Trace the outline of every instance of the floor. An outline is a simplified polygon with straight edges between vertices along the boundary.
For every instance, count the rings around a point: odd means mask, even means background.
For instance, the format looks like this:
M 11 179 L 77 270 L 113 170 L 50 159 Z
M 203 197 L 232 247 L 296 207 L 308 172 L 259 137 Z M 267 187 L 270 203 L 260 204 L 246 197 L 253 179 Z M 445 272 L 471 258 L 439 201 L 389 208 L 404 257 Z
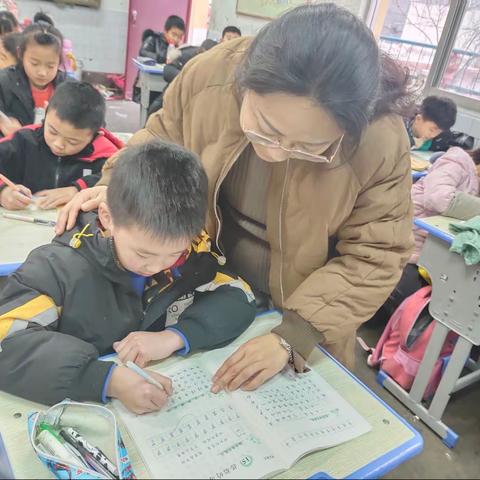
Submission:
M 444 418 L 445 423 L 461 436 L 454 450 L 448 449 L 439 438 L 418 420 L 401 404 L 385 390 L 378 385 L 375 380 L 375 371 L 366 366 L 366 355 L 358 346 L 357 353 L 357 365 L 354 373 L 377 394 L 398 412 L 422 434 L 425 444 L 423 453 L 396 469 L 384 478 L 391 479 L 405 478 L 414 479 L 447 479 L 476 478 L 480 477 L 480 410 L 476 410 L 480 403 L 480 385 L 471 387 L 454 395 L 446 411 Z M 139 125 L 139 106 L 133 102 L 117 101 L 108 101 L 107 128 L 115 132 L 135 132 Z M 374 346 L 381 333 L 382 327 L 366 323 L 360 330 L 359 334 L 370 345 Z

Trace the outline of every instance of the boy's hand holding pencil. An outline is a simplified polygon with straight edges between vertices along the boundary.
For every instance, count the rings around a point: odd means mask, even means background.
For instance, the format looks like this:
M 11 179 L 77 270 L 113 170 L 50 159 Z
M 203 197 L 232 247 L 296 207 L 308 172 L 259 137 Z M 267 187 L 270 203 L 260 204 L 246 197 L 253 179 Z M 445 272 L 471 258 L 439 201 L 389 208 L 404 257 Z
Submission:
M 0 174 L 0 180 L 8 186 L 3 188 L 0 193 L 0 205 L 4 208 L 10 210 L 22 210 L 28 208 L 28 207 L 32 201 L 32 193 L 27 187 L 13 182 L 4 175 Z

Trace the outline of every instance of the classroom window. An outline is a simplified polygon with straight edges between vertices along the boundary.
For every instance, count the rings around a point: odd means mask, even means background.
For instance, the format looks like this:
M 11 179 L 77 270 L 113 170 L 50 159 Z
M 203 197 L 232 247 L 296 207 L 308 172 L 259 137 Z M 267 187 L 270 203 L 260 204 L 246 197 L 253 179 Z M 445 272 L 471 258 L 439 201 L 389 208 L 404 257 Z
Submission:
M 381 22 L 379 47 L 408 68 L 416 86 L 424 90 L 425 95 L 433 93 L 450 96 L 461 105 L 480 111 L 480 0 L 387 0 L 389 5 L 380 12 L 381 18 L 375 20 Z M 380 5 L 383 0 L 376 0 Z
M 443 72 L 439 87 L 444 90 L 452 92 L 476 99 L 480 101 L 480 0 L 470 1 L 466 9 L 455 39 L 454 45 Z
M 420 88 L 424 86 L 430 72 L 438 45 L 445 25 L 449 7 L 449 0 L 390 0 L 380 38 L 380 48 L 388 53 L 409 69 L 410 73 Z

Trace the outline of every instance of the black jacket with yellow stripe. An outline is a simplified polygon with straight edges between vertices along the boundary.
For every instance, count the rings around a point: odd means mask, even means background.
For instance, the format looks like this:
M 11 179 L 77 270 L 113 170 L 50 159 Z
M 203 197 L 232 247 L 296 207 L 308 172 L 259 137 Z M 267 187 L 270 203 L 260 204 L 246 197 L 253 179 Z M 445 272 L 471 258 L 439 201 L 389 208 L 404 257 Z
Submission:
M 147 284 L 142 295 L 134 290 L 131 273 L 121 268 L 116 257 L 113 239 L 105 237 L 97 224 L 96 214 L 81 214 L 76 228 L 53 240 L 51 244 L 33 250 L 19 270 L 10 276 L 0 293 L 0 389 L 35 401 L 50 404 L 69 398 L 81 401 L 100 401 L 107 376 L 112 366 L 112 362 L 98 360 L 99 356 L 113 352 L 112 344 L 134 331 L 144 330 L 159 331 L 170 325 L 183 335 L 190 349 L 207 349 L 224 345 L 238 336 L 250 325 L 256 315 L 254 298 L 247 284 L 227 270 L 210 250 L 208 237 L 203 235 L 193 241 L 192 247 L 184 263 L 172 271 L 168 270 L 157 275 Z M 81 238 L 77 249 L 72 241 L 87 224 L 93 236 Z

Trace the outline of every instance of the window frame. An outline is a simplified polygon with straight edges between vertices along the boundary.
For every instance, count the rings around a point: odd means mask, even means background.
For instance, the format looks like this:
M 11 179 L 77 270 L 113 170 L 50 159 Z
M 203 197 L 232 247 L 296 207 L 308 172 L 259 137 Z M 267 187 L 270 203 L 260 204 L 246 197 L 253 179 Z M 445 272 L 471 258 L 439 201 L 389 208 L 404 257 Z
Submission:
M 450 98 L 461 108 L 477 112 L 480 112 L 480 100 L 472 98 L 453 92 L 439 88 L 444 73 L 448 65 L 453 48 L 468 6 L 469 0 L 450 0 L 449 10 L 447 16 L 436 50 L 431 67 L 423 88 L 423 93 L 425 96 L 432 95 L 438 95 Z M 374 0 L 370 6 L 371 15 L 369 16 L 368 21 L 370 27 L 375 23 L 375 14 L 376 6 L 384 0 Z

